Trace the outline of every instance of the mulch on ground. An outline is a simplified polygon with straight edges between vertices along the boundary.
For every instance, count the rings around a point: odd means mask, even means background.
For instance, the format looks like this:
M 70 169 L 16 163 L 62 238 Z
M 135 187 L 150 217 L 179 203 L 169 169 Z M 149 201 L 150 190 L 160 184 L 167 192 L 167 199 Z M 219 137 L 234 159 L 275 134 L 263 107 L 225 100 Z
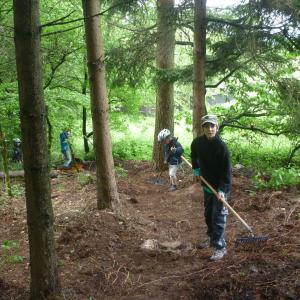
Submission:
M 169 193 L 167 173 L 162 174 L 159 182 L 164 184 L 155 184 L 158 174 L 154 172 L 148 162 L 129 162 L 117 162 L 127 171 L 127 176 L 117 178 L 120 196 L 124 209 L 124 220 L 119 220 L 111 210 L 98 211 L 96 203 L 95 175 L 93 168 L 72 172 L 61 170 L 57 172 L 58 176 L 51 179 L 52 187 L 52 198 L 55 217 L 55 234 L 63 299 L 73 300 L 92 299 L 275 299 L 300 299 L 300 204 L 299 189 L 257 192 L 254 188 L 249 178 L 238 172 L 234 174 L 232 192 L 229 203 L 247 222 L 255 231 L 256 236 L 267 234 L 269 238 L 267 243 L 246 251 L 234 247 L 235 237 L 247 235 L 243 225 L 230 213 L 226 233 L 228 245 L 228 255 L 221 261 L 212 263 L 209 259 L 213 249 L 198 249 L 197 244 L 206 237 L 206 228 L 203 216 L 203 194 L 199 183 L 194 183 L 188 167 L 183 166 L 179 173 L 180 184 L 177 191 Z M 18 242 L 18 246 L 9 252 L 0 249 L 0 300 L 28 299 L 30 277 L 28 243 L 26 225 L 25 198 L 20 197 L 2 201 L 0 207 L 1 223 L 0 244 L 8 240 Z M 23 260 L 18 263 L 9 261 L 11 255 L 24 256 Z M 152 249 L 141 247 L 146 241 L 152 243 Z

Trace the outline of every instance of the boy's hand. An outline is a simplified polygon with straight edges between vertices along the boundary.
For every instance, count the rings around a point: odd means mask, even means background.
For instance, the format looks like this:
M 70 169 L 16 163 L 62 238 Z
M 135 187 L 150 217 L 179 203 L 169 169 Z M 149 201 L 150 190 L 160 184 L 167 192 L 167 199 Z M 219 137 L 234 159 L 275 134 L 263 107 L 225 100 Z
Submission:
M 218 194 L 218 199 L 224 201 L 225 201 L 225 195 L 223 191 L 219 191 Z
M 201 181 L 200 177 L 201 173 L 200 168 L 195 168 L 197 169 L 193 169 L 194 180 L 197 182 L 200 182 Z
M 194 176 L 194 181 L 197 182 L 201 182 L 201 180 L 200 176 Z
M 201 172 L 200 168 L 195 168 L 197 169 L 193 169 L 193 174 L 196 178 L 197 177 L 201 176 Z

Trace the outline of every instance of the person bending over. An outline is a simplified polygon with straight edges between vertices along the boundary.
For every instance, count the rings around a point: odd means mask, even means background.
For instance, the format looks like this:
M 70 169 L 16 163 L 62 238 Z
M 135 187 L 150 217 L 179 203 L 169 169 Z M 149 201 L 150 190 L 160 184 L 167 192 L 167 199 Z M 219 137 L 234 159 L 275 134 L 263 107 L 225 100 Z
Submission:
M 163 150 L 164 152 L 164 162 L 168 164 L 170 181 L 170 191 L 175 191 L 177 188 L 177 176 L 176 176 L 178 168 L 182 161 L 181 155 L 183 154 L 184 150 L 181 144 L 179 143 L 177 138 L 171 136 L 171 132 L 167 129 L 164 129 L 159 132 L 158 137 L 158 142 L 163 142 L 164 144 Z

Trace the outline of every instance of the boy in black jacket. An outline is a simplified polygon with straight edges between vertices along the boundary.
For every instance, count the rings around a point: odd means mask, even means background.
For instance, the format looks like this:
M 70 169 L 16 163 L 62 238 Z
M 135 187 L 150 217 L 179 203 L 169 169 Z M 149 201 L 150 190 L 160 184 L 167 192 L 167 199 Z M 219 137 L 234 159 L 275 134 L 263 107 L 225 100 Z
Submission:
M 216 116 L 212 115 L 207 115 L 202 118 L 202 126 L 204 134 L 194 139 L 191 145 L 191 153 L 193 172 L 196 177 L 202 175 L 218 192 L 218 196 L 217 198 L 208 187 L 204 186 L 204 204 L 205 210 L 204 214 L 207 227 L 208 240 L 201 247 L 206 247 L 210 246 L 214 247 L 214 251 L 211 257 L 211 260 L 218 260 L 223 258 L 227 253 L 224 235 L 228 211 L 219 199 L 222 198 L 227 201 L 231 187 L 231 165 L 229 152 L 225 143 L 220 138 L 217 133 L 218 131 L 218 120 Z

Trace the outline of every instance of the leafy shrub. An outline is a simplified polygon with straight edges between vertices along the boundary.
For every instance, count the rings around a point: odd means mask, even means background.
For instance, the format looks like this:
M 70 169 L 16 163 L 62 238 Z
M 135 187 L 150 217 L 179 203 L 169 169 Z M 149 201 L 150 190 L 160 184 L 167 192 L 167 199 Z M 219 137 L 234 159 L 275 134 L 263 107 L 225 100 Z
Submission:
M 286 187 L 296 185 L 300 183 L 300 169 L 294 168 L 292 167 L 288 168 L 283 168 L 283 167 L 268 173 L 259 173 L 253 179 L 255 184 L 258 189 L 263 189 L 270 188 L 272 189 L 282 187 Z
M 254 168 L 258 171 L 264 171 L 270 169 L 278 169 L 287 165 L 287 158 L 289 157 L 291 144 L 284 138 L 277 138 L 275 139 L 271 137 L 265 138 L 257 136 L 254 138 L 246 139 L 238 135 L 226 134 L 223 138 L 228 145 L 232 160 L 232 164 L 240 163 L 246 167 Z
M 16 185 L 12 185 L 12 192 L 13 196 L 18 198 L 24 196 L 25 194 L 25 188 L 24 186 L 15 184 Z
M 131 139 L 124 139 L 114 143 L 113 148 L 113 156 L 116 158 L 126 160 L 150 160 L 152 156 L 152 146 L 150 142 Z

